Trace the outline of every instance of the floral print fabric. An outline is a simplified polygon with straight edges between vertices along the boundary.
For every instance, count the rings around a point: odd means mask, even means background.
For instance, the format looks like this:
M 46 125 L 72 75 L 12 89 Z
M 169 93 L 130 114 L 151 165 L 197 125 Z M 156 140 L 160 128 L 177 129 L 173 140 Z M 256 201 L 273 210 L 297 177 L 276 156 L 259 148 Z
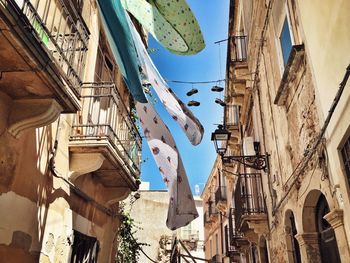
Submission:
M 185 133 L 192 145 L 198 145 L 201 141 L 204 133 L 204 129 L 200 122 L 186 106 L 182 101 L 178 99 L 171 89 L 170 89 L 165 81 L 159 73 L 148 54 L 143 44 L 139 35 L 129 19 L 132 34 L 134 38 L 135 45 L 144 77 L 152 85 L 154 89 L 161 101 L 161 102 L 172 117 L 180 126 Z
M 167 186 L 170 198 L 169 203 L 167 220 L 166 224 L 169 229 L 173 230 L 186 225 L 199 216 L 196 209 L 195 204 L 184 168 L 182 161 L 173 138 L 168 128 L 160 118 L 153 107 L 150 103 L 142 103 L 136 102 L 136 109 L 146 138 L 159 170 L 164 182 Z
M 125 9 L 131 13 L 143 26 L 146 30 L 152 34 L 154 38 L 166 48 L 173 53 L 183 55 L 189 55 L 199 53 L 205 46 L 203 36 L 197 21 L 190 8 L 185 0 L 122 0 L 122 3 Z

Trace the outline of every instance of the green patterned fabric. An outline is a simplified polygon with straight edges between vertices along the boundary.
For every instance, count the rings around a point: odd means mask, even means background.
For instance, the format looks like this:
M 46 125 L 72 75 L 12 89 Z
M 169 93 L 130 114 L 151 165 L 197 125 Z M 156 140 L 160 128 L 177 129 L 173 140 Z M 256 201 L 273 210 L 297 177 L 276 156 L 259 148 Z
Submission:
M 101 17 L 102 23 L 106 33 L 111 50 L 125 81 L 128 88 L 135 100 L 143 103 L 147 102 L 143 89 L 140 77 L 138 61 L 136 51 L 124 8 L 119 0 L 99 0 L 97 1 Z
M 122 0 L 122 3 L 125 9 L 131 13 L 143 26 L 149 33 L 166 48 L 173 53 L 183 55 L 188 55 L 195 54 L 201 51 L 205 46 L 204 40 L 198 23 L 186 1 L 187 0 L 149 0 L 148 2 L 145 0 Z

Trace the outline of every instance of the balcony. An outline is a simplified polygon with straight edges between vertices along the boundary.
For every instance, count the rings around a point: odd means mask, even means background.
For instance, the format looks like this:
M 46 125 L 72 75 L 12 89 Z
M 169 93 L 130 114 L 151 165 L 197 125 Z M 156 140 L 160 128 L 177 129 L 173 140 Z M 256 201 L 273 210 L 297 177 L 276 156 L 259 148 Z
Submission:
M 255 227 L 259 227 L 262 229 L 266 227 L 267 219 L 266 210 L 263 196 L 261 174 L 259 173 L 248 173 L 244 174 L 240 174 L 235 189 L 235 208 L 234 212 L 235 224 L 238 232 L 245 233 L 250 229 Z
M 233 45 L 233 48 L 231 48 L 231 61 L 235 63 L 242 63 L 247 61 L 247 36 L 231 36 L 230 42 L 231 40 L 231 45 Z
M 209 213 L 207 212 L 205 212 L 203 216 L 204 226 L 207 224 L 208 224 L 212 223 L 211 218 L 210 220 Z
M 217 209 L 223 212 L 226 210 L 227 201 L 226 186 L 219 186 L 216 191 L 215 194 L 215 202 Z
M 237 105 L 226 105 L 225 110 L 225 125 L 226 129 L 230 130 L 238 130 L 239 126 L 240 119 L 240 115 L 239 106 Z
M 114 83 L 89 83 L 82 86 L 82 99 L 83 107 L 82 111 L 78 113 L 73 124 L 70 139 L 69 150 L 72 155 L 72 160 L 70 170 L 75 172 L 72 179 L 87 172 L 87 166 L 91 167 L 90 172 L 93 171 L 105 187 L 125 187 L 134 190 L 138 189 L 137 180 L 139 177 L 140 169 L 141 138 L 127 108 Z
M 209 201 L 208 206 L 208 210 L 209 218 L 213 219 L 218 217 L 219 212 L 213 201 Z
M 238 256 L 237 255 L 237 253 L 240 248 L 243 247 L 249 246 L 249 241 L 244 237 L 242 233 L 238 231 L 236 227 L 235 214 L 235 210 L 234 208 L 230 208 L 229 216 L 228 221 L 229 219 L 228 237 L 229 241 L 227 244 L 227 250 L 230 257 Z
M 0 80 L 0 89 L 8 97 L 13 108 L 21 107 L 21 111 L 27 112 L 27 114 L 21 114 L 15 111 L 10 113 L 9 131 L 16 137 L 25 128 L 39 127 L 52 122 L 56 119 L 60 112 L 75 112 L 80 109 L 79 97 L 85 64 L 89 35 L 89 31 L 80 15 L 71 1 L 61 0 L 0 0 L 0 27 L 1 31 L 0 38 L 0 71 L 2 72 Z M 16 122 L 23 122 L 20 128 L 16 127 Z

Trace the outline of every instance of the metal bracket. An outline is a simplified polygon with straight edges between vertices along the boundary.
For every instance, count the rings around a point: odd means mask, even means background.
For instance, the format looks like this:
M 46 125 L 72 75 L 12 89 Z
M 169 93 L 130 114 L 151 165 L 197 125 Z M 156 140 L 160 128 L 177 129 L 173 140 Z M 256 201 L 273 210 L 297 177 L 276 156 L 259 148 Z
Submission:
M 266 153 L 265 155 L 261 155 L 241 156 L 222 156 L 222 160 L 223 164 L 228 164 L 234 161 L 238 162 L 248 167 L 252 168 L 256 170 L 264 170 L 266 173 L 269 169 L 269 154 Z

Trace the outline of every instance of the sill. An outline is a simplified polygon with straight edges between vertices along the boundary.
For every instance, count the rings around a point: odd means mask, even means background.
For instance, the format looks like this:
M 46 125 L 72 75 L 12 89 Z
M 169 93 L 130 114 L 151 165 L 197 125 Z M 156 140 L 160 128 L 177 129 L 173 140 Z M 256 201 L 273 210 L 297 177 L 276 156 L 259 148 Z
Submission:
M 294 45 L 288 59 L 288 61 L 286 65 L 276 96 L 274 100 L 274 104 L 281 106 L 285 105 L 289 92 L 290 88 L 295 82 L 296 81 L 299 70 L 302 68 L 301 65 L 303 63 L 305 56 L 305 49 L 303 44 L 299 45 Z

